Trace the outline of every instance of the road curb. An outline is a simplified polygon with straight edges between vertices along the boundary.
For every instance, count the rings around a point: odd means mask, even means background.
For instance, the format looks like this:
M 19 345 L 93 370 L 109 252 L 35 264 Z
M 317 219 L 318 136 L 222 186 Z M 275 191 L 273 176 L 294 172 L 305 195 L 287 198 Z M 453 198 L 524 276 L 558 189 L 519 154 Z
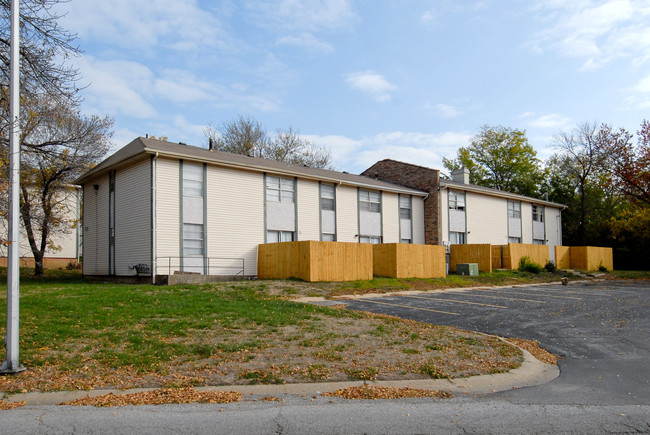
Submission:
M 476 376 L 466 378 L 448 379 L 428 379 L 385 381 L 363 382 L 364 381 L 308 383 L 273 385 L 234 385 L 195 387 L 199 391 L 235 391 L 247 395 L 259 396 L 282 395 L 316 395 L 337 390 L 366 384 L 376 386 L 401 388 L 405 387 L 432 390 L 442 390 L 451 391 L 454 395 L 465 394 L 485 394 L 543 384 L 551 381 L 559 376 L 559 368 L 555 365 L 544 363 L 538 360 L 526 350 L 522 349 L 524 359 L 521 366 L 506 373 Z M 121 395 L 154 390 L 156 388 L 140 388 L 124 390 L 106 389 L 76 391 L 39 392 L 21 393 L 9 396 L 5 400 L 11 402 L 25 402 L 29 406 L 56 405 L 66 402 L 90 396 L 91 397 L 109 394 Z

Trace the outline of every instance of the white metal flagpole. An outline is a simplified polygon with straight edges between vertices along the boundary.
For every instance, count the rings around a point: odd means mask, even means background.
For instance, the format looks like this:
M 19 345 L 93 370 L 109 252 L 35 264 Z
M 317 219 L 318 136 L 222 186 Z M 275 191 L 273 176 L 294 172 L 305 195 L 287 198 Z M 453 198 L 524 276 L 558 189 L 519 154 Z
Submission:
M 20 218 L 19 214 L 20 162 L 19 92 L 19 66 L 20 62 L 19 51 L 19 0 L 11 0 L 11 35 L 10 58 L 10 146 L 9 155 L 10 177 L 9 194 L 10 212 L 9 217 L 7 287 L 7 326 L 5 339 L 6 349 L 6 359 L 0 367 L 0 373 L 16 373 L 25 369 L 19 362 L 19 256 Z

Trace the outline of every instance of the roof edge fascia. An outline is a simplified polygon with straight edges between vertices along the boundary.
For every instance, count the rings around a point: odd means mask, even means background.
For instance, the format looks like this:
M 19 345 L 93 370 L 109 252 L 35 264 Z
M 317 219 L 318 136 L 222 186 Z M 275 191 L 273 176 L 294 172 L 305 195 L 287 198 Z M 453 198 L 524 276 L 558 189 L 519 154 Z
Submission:
M 214 158 L 199 158 L 188 154 L 165 151 L 161 151 L 156 149 L 145 147 L 143 151 L 161 156 L 167 156 L 202 162 L 217 164 L 221 166 L 239 168 L 279 175 L 283 175 L 316 181 L 327 181 L 332 183 L 369 188 L 370 189 L 386 191 L 394 193 L 407 193 L 419 196 L 426 197 L 429 193 L 412 189 L 386 186 L 379 186 L 342 180 L 337 178 L 312 176 L 305 174 L 298 174 L 289 170 L 285 171 L 277 169 L 273 169 L 258 165 L 248 164 L 226 161 Z M 361 175 L 356 176 L 363 177 Z
M 478 193 L 501 198 L 524 200 L 527 202 L 548 206 L 561 209 L 565 209 L 569 207 L 564 204 L 557 203 L 527 196 L 499 190 L 487 190 L 481 187 L 467 184 L 459 185 L 450 185 L 446 183 L 441 183 L 441 189 L 463 190 L 474 193 Z

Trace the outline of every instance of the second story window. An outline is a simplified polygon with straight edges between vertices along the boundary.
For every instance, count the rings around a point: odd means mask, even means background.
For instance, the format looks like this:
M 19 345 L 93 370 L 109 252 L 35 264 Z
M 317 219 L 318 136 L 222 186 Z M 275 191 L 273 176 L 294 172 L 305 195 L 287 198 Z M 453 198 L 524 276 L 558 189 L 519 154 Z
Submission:
M 532 209 L 533 221 L 536 222 L 544 222 L 544 217 L 543 219 L 544 211 L 544 207 L 536 205 L 532 205 Z
M 519 202 L 512 201 L 508 200 L 508 217 L 514 219 L 521 219 L 521 203 Z
M 381 196 L 379 192 L 375 192 L 362 190 L 359 193 L 359 206 L 361 211 L 380 213 L 381 211 Z
M 449 209 L 460 210 L 465 210 L 465 195 L 463 192 L 449 191 Z
M 266 176 L 266 201 L 279 202 L 294 203 L 294 180 L 290 179 L 272 176 Z

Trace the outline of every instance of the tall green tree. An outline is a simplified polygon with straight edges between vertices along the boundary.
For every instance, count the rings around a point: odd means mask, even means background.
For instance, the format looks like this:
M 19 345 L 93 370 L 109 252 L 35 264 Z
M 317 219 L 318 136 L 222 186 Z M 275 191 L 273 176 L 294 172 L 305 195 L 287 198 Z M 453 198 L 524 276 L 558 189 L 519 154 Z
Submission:
M 501 126 L 493 126 L 485 125 L 472 137 L 469 146 L 459 148 L 456 159 L 443 159 L 443 164 L 450 172 L 463 166 L 470 171 L 470 182 L 474 184 L 534 197 L 539 195 L 541 185 L 544 179 L 544 173 L 535 151 L 528 141 L 525 131 Z

